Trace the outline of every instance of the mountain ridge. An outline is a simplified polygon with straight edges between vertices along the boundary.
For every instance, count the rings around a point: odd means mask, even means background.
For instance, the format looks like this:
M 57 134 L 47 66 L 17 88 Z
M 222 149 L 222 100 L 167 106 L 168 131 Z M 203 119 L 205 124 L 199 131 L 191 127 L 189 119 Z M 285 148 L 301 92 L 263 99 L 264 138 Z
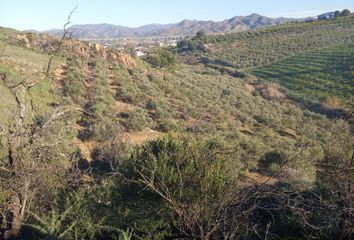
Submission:
M 129 27 L 105 23 L 97 24 L 78 24 L 72 25 L 69 29 L 74 30 L 73 37 L 86 39 L 99 38 L 140 37 L 169 36 L 174 35 L 194 35 L 199 31 L 204 30 L 207 34 L 239 32 L 262 27 L 268 27 L 293 21 L 300 21 L 303 19 L 286 18 L 282 17 L 276 18 L 271 18 L 254 13 L 247 16 L 235 16 L 231 18 L 220 21 L 204 20 L 195 20 L 185 19 L 177 23 L 163 24 L 157 24 L 153 23 L 137 27 Z M 41 32 L 56 35 L 62 35 L 62 30 L 58 29 L 50 29 Z

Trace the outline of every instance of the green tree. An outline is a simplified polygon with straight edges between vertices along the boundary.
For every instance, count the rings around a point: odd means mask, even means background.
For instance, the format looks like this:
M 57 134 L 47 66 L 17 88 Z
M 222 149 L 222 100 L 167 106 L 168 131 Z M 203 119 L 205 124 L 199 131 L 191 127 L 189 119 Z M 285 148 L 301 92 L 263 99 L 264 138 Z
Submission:
M 341 14 L 343 16 L 350 16 L 351 15 L 351 11 L 348 9 L 344 9 Z
M 202 40 L 206 37 L 206 33 L 205 30 L 201 30 L 197 32 L 196 37 L 197 38 Z
M 341 16 L 341 12 L 337 10 L 334 12 L 334 17 L 340 17 Z
M 172 53 L 166 49 L 160 48 L 156 49 L 151 53 L 149 53 L 145 59 L 151 66 L 159 68 L 165 68 L 171 70 L 173 70 L 176 66 L 177 61 L 176 58 L 173 53 Z

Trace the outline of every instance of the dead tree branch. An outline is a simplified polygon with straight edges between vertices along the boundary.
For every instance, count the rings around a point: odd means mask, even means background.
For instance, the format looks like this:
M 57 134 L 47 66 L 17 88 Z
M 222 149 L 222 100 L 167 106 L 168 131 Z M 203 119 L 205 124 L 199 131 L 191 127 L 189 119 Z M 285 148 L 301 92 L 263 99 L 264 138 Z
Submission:
M 68 40 L 72 38 L 72 34 L 74 33 L 69 31 L 71 30 L 67 29 L 67 26 L 71 24 L 71 18 L 74 12 L 77 8 L 77 6 L 75 6 L 68 16 L 67 21 L 64 25 L 63 28 L 63 34 L 57 46 L 52 52 L 51 56 L 48 62 L 45 74 L 48 75 L 50 71 L 51 64 L 55 54 L 57 54 L 65 40 Z

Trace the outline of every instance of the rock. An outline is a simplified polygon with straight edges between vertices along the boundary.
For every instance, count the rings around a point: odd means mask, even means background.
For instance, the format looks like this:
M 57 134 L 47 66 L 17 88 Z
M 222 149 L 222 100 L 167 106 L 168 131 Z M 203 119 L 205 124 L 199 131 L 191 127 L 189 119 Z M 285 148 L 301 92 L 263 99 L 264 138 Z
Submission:
M 16 39 L 20 41 L 23 41 L 26 45 L 27 48 L 30 48 L 31 46 L 30 41 L 26 35 L 27 34 L 21 34 L 23 35 L 18 34 L 17 36 L 16 34 Z
M 100 44 L 96 43 L 95 46 L 96 51 L 99 53 L 101 50 L 102 49 Z

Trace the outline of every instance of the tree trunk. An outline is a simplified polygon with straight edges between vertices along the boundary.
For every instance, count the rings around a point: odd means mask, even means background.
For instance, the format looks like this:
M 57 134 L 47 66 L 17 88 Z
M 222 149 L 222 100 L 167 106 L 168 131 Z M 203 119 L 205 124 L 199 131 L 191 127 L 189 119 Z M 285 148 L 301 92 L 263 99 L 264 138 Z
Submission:
M 11 209 L 12 207 L 12 223 L 10 231 L 10 237 L 15 239 L 19 238 L 21 233 L 21 229 L 23 218 L 22 214 L 21 213 L 21 203 L 20 198 L 17 194 L 14 194 L 13 198 L 12 196 L 12 204 Z
M 25 206 L 21 200 L 21 196 L 19 193 L 20 186 L 16 184 L 22 184 L 20 183 L 11 183 L 14 184 L 12 196 L 11 201 L 11 222 L 12 222 L 10 230 L 10 239 L 16 239 L 20 237 L 23 218 L 24 216 L 24 209 L 23 209 Z M 9 138 L 8 140 L 9 148 L 8 152 L 9 156 L 9 162 L 16 176 L 18 172 L 20 166 L 19 161 L 17 154 L 17 150 L 15 146 L 16 146 L 14 138 Z M 28 185 L 26 181 L 25 184 L 24 193 L 27 193 L 28 187 Z M 24 195 L 27 196 L 27 194 Z

